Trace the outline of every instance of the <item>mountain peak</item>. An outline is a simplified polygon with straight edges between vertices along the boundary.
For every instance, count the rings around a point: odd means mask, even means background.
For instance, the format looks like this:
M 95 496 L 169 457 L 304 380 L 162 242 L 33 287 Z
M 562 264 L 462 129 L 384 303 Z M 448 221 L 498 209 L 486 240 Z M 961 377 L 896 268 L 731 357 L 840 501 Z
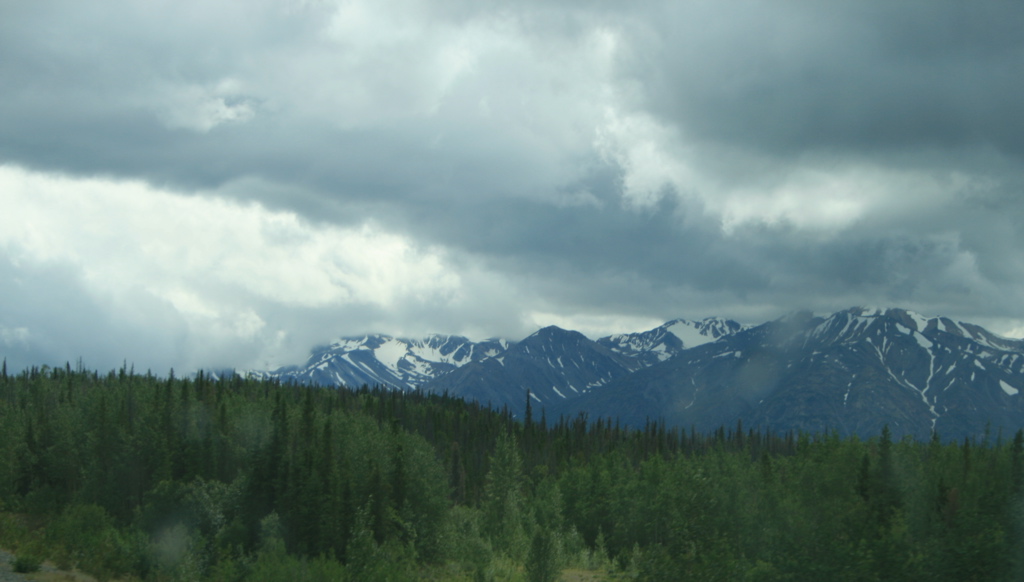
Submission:
M 549 325 L 541 328 L 532 334 L 532 335 L 556 334 L 561 333 L 578 333 L 571 330 L 567 330 L 556 325 Z
M 597 340 L 599 344 L 615 352 L 636 360 L 643 367 L 671 359 L 684 350 L 715 341 L 722 337 L 742 331 L 746 327 L 734 321 L 716 317 L 708 317 L 697 322 L 684 319 L 674 319 L 654 329 L 642 332 L 611 335 Z
M 525 342 L 534 338 L 555 339 L 553 338 L 564 339 L 588 339 L 583 334 L 577 331 L 564 329 L 555 325 L 549 325 L 538 330 L 523 340 Z
M 717 340 L 721 337 L 735 333 L 744 329 L 742 325 L 734 321 L 716 317 L 707 317 L 699 321 L 690 321 L 682 319 L 675 319 L 661 326 L 681 340 L 685 349 L 691 348 Z
M 562 349 L 561 346 L 576 346 L 591 340 L 578 331 L 568 330 L 552 325 L 540 329 L 518 343 L 519 349 L 527 349 L 529 348 L 547 350 L 553 349 L 558 350 Z

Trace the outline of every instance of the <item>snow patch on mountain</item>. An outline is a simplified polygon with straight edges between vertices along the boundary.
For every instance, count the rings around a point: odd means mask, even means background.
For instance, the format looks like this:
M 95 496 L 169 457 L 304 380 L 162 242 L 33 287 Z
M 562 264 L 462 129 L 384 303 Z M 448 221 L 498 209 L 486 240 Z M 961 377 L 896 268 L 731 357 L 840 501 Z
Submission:
M 706 329 L 702 330 L 698 325 L 692 322 L 681 320 L 677 320 L 667 327 L 667 330 L 681 340 L 685 348 L 691 348 L 711 342 L 717 339 L 714 335 L 706 333 Z
M 598 343 L 617 353 L 636 359 L 639 368 L 648 366 L 671 359 L 682 351 L 713 342 L 722 337 L 736 333 L 748 328 L 734 321 L 712 317 L 699 321 L 692 321 L 681 319 L 672 320 L 656 328 L 643 332 L 624 334 L 618 334 L 599 339 Z
M 391 370 L 398 374 L 398 361 L 409 353 L 409 345 L 393 338 L 387 338 L 380 346 L 373 350 L 375 358 Z

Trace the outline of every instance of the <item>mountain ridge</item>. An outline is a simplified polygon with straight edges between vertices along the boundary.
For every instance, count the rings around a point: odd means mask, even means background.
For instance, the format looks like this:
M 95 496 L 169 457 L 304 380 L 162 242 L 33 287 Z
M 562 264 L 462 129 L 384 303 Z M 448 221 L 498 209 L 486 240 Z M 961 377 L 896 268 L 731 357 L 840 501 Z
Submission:
M 941 317 L 927 317 L 906 309 L 853 307 L 823 316 L 801 310 L 753 327 L 718 317 L 695 321 L 675 319 L 648 331 L 616 334 L 592 340 L 578 332 L 549 325 L 517 342 L 493 339 L 475 343 L 461 336 L 430 336 L 422 341 L 372 335 L 339 340 L 314 352 L 306 364 L 271 372 L 282 380 L 333 385 L 378 385 L 450 394 L 523 414 L 528 392 L 536 410 L 545 409 L 549 415 L 612 417 L 635 427 L 653 419 L 707 431 L 737 423 L 774 430 L 838 431 L 843 434 L 875 434 L 888 423 L 895 434 L 926 438 L 933 432 L 956 437 L 983 434 L 985 425 L 1014 431 L 1024 425 L 1024 341 L 1000 336 L 977 325 Z
M 941 318 L 927 318 L 902 309 L 876 310 L 853 308 L 822 318 L 806 313 L 769 322 L 689 352 L 684 357 L 640 371 L 574 403 L 574 407 L 599 416 L 615 416 L 627 424 L 643 424 L 655 409 L 668 423 L 708 430 L 742 420 L 745 426 L 815 432 L 836 430 L 843 434 L 875 435 L 888 423 L 894 435 L 926 438 L 934 432 L 954 437 L 981 436 L 986 428 L 1015 430 L 1024 425 L 1024 405 L 1018 393 L 1024 385 L 1024 342 L 1002 337 L 976 326 Z

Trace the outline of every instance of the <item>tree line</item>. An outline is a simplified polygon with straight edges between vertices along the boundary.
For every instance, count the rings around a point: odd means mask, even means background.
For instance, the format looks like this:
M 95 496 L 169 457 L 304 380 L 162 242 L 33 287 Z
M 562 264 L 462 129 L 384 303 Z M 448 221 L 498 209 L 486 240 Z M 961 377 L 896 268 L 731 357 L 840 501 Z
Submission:
M 302 386 L 232 375 L 156 376 L 124 367 L 106 374 L 69 366 L 32 368 L 10 376 L 4 363 L 0 379 L 0 542 L 28 563 L 45 559 L 86 570 L 102 579 L 129 576 L 145 580 L 554 580 L 564 567 L 597 569 L 640 580 L 1010 580 L 1022 577 L 1024 433 L 961 442 L 893 440 L 888 432 L 865 439 L 730 427 L 705 434 L 652 421 L 636 429 L 583 415 L 550 419 L 528 406 L 524 418 L 443 394 Z

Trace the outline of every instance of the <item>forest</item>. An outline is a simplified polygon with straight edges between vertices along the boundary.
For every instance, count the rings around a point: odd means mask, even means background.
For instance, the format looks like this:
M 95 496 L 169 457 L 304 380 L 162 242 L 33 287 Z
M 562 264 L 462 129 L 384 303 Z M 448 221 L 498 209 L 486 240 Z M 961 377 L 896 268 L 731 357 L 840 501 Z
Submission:
M 370 388 L 344 389 L 291 385 L 233 375 L 154 376 L 125 367 L 105 374 L 70 366 L 33 368 L 9 375 L 5 362 L 0 373 L 0 547 L 16 554 L 15 569 L 31 572 L 43 561 L 88 572 L 100 580 L 209 581 L 334 580 L 557 580 L 568 572 L 590 572 L 605 580 L 839 581 L 906 580 L 992 581 L 1024 579 L 1024 433 L 958 442 L 893 440 L 888 430 L 862 439 L 826 434 L 778 434 L 740 424 L 704 434 L 652 421 L 632 429 L 608 419 L 557 418 L 529 409 L 523 418 L 444 395 Z

